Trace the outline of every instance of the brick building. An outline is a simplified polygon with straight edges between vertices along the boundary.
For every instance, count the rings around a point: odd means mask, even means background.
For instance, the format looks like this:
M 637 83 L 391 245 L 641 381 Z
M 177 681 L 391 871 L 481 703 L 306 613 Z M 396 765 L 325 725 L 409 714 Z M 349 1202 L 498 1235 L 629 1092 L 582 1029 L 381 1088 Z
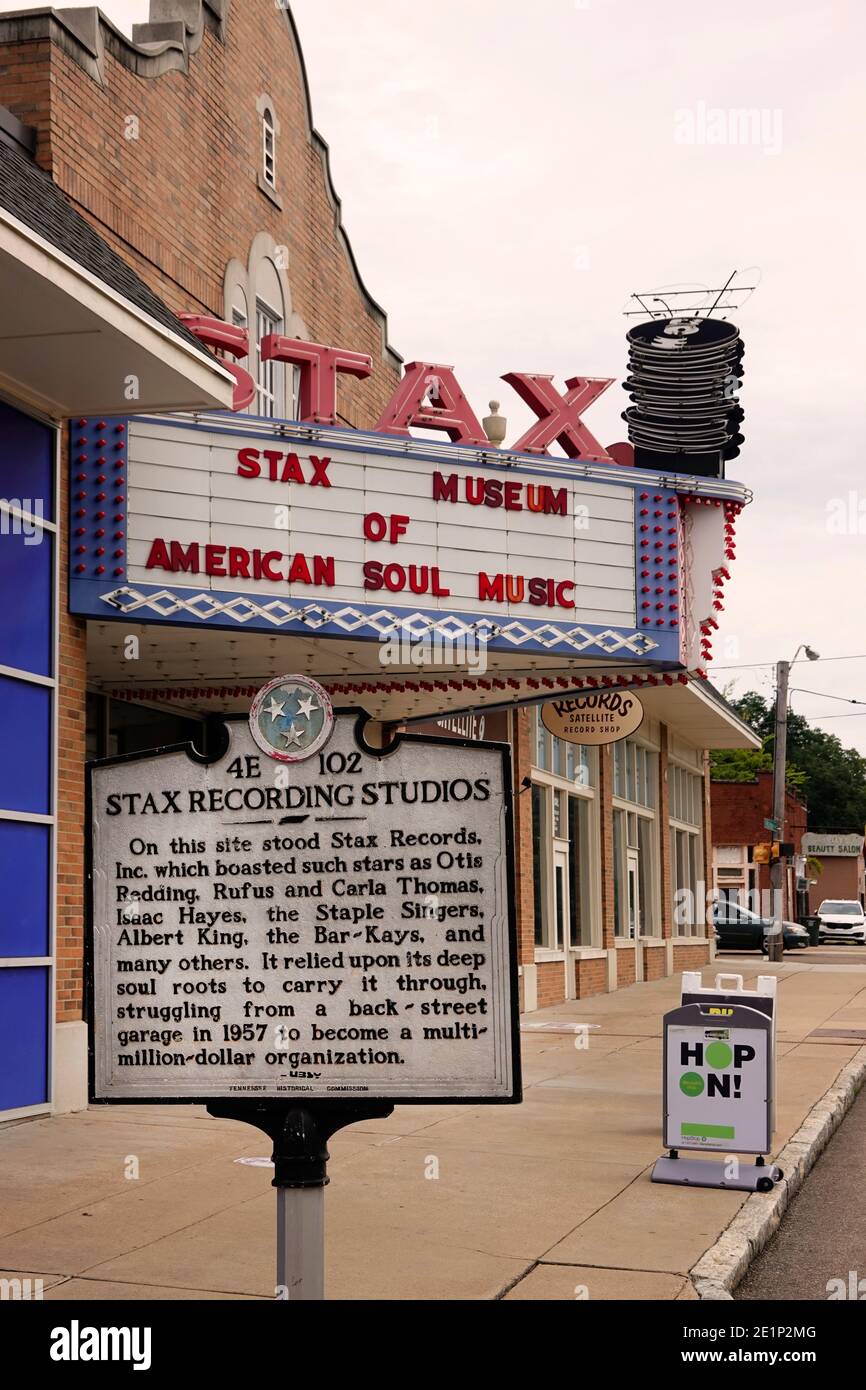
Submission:
M 713 868 L 713 884 L 720 897 L 732 897 L 766 916 L 771 915 L 769 866 L 754 862 L 754 847 L 777 839 L 794 844 L 794 858 L 802 857 L 802 840 L 807 828 L 807 806 L 789 787 L 786 793 L 784 830 L 775 836 L 765 827 L 764 820 L 773 818 L 773 775 L 771 771 L 758 772 L 753 782 L 739 783 L 712 780 L 711 785 Z M 783 920 L 798 921 L 806 909 L 804 893 L 797 888 L 801 877 L 792 858 L 783 876 Z
M 126 524 L 126 488 L 152 498 L 191 488 L 168 515 L 205 528 L 185 463 L 188 440 L 206 435 L 212 448 L 244 423 L 252 438 L 286 437 L 289 422 L 314 422 L 303 437 L 342 447 L 349 431 L 365 432 L 365 450 L 397 477 L 408 462 L 406 443 L 372 435 L 400 380 L 401 360 L 389 345 L 385 315 L 363 284 L 342 224 L 325 143 L 314 129 L 303 59 L 290 9 L 271 0 L 152 0 L 152 22 L 125 36 L 96 10 L 35 9 L 0 18 L 0 209 L 5 303 L 16 303 L 21 323 L 0 342 L 0 425 L 37 479 L 43 453 L 52 461 L 38 488 L 54 499 L 41 520 L 8 500 L 28 485 L 6 466 L 0 513 L 31 523 L 52 546 L 14 551 L 2 536 L 0 570 L 20 588 L 25 565 L 51 563 L 24 594 L 29 620 L 38 616 L 41 649 L 28 652 L 11 604 L 0 618 L 0 699 L 5 720 L 29 719 L 42 740 L 0 788 L 0 868 L 7 897 L 22 865 L 43 890 L 30 910 L 12 893 L 23 927 L 0 952 L 0 993 L 7 1002 L 7 1055 L 21 1055 L 22 1069 L 0 1097 L 0 1113 L 21 1115 L 85 1104 L 87 1030 L 83 1014 L 85 760 L 193 739 L 206 748 L 212 720 L 249 707 L 249 691 L 280 671 L 305 669 L 383 723 L 410 723 L 451 709 L 462 720 L 486 701 L 489 738 L 509 738 L 513 752 L 521 1001 L 526 1010 L 698 967 L 712 956 L 704 906 L 712 869 L 707 747 L 756 745 L 753 737 L 702 677 L 734 522 L 746 492 L 740 485 L 687 478 L 678 490 L 647 474 L 553 460 L 548 476 L 599 489 L 602 531 L 616 546 L 586 569 L 620 574 L 614 598 L 594 586 L 580 625 L 564 632 L 527 605 L 513 607 L 513 649 L 503 657 L 503 636 L 490 641 L 490 670 L 476 680 L 452 668 L 445 679 L 383 678 L 368 623 L 366 655 L 349 639 L 324 645 L 255 623 L 239 631 L 226 616 L 209 630 L 177 587 L 165 592 L 182 615 L 172 621 L 145 592 L 145 619 L 118 622 L 110 607 L 71 611 L 75 584 L 127 580 L 140 539 Z M 542 693 L 616 687 L 639 689 L 646 717 L 637 734 L 613 746 L 582 748 L 547 734 L 537 712 Z M 263 344 L 276 336 L 302 343 L 347 345 L 370 369 L 340 375 L 332 433 L 304 409 L 298 368 L 270 358 Z M 474 446 L 432 445 L 416 458 L 538 478 L 538 458 L 503 454 L 481 439 Z M 650 605 L 646 565 L 664 527 L 670 566 L 693 564 L 687 583 Z M 232 392 L 233 356 L 246 363 L 254 395 L 241 410 Z M 31 356 L 19 345 L 34 314 L 40 315 L 41 350 Z M 126 431 L 132 415 L 143 420 L 141 456 L 133 461 Z M 687 920 L 674 920 L 674 896 L 686 888 L 695 904 Z M 168 433 L 152 422 L 170 415 Z M 162 454 L 146 453 L 158 435 Z

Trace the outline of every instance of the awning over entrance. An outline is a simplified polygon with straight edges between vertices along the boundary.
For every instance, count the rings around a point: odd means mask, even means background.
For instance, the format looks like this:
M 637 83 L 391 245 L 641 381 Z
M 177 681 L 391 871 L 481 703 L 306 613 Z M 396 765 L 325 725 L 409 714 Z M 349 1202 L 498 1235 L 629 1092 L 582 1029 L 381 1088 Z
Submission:
M 136 409 L 159 411 L 231 408 L 234 382 L 217 359 L 210 355 L 63 197 L 50 178 L 24 154 L 0 141 L 0 392 L 20 404 L 56 419 L 92 414 L 104 415 Z
M 595 689 L 637 689 L 648 717 L 667 723 L 685 740 L 703 748 L 760 747 L 760 741 L 707 682 L 680 672 L 572 662 L 540 657 L 518 664 L 507 654 L 488 652 L 484 671 L 431 666 L 419 670 L 407 664 L 389 669 L 375 668 L 380 649 L 369 644 L 207 631 L 93 622 L 88 625 L 88 667 L 91 686 L 111 697 L 187 715 L 246 712 L 257 689 L 278 675 L 290 672 L 307 673 L 325 685 L 335 705 L 359 706 L 380 722 L 415 721 L 463 711 L 508 707 Z M 137 660 L 129 661 L 129 637 L 137 638 Z

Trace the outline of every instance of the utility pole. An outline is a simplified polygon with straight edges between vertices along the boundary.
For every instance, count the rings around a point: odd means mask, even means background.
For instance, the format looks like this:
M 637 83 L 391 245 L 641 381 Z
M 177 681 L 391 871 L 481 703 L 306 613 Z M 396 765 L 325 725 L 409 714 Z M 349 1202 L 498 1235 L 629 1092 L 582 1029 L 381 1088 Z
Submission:
M 773 819 L 777 825 L 773 835 L 774 840 L 783 841 L 785 824 L 786 774 L 788 697 L 789 678 L 791 662 L 781 661 L 777 663 L 776 686 L 776 706 L 774 756 L 774 790 Z M 784 954 L 782 889 L 785 864 L 780 856 L 771 862 L 770 872 L 773 927 L 768 934 L 768 961 L 781 962 Z

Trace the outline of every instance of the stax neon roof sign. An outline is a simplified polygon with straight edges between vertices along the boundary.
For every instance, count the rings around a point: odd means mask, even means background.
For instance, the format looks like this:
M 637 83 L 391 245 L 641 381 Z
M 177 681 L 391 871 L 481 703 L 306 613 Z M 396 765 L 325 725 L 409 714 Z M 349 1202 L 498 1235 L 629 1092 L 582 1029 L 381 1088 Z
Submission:
M 594 462 L 624 462 L 602 446 L 583 422 L 582 414 L 616 379 L 577 377 L 568 379 L 564 396 L 554 385 L 552 376 L 533 373 L 509 372 L 501 378 L 511 386 L 538 419 L 510 448 L 512 452 L 543 454 L 557 441 L 568 457 Z M 411 427 L 445 431 L 453 442 L 489 450 L 492 446 L 450 366 L 416 361 L 406 364 L 404 375 L 374 428 L 375 432 L 409 438 Z M 274 334 L 263 337 L 260 347 L 261 359 L 289 364 L 300 370 L 299 415 L 300 422 L 336 427 L 337 376 L 344 373 L 363 380 L 373 373 L 372 357 L 348 349 L 325 346 Z M 237 360 L 249 356 L 249 331 L 212 318 L 185 314 L 180 316 L 192 333 L 208 346 Z M 233 411 L 244 411 L 256 398 L 256 383 L 248 371 L 232 360 L 224 363 L 236 380 Z M 624 446 L 610 446 L 619 453 Z

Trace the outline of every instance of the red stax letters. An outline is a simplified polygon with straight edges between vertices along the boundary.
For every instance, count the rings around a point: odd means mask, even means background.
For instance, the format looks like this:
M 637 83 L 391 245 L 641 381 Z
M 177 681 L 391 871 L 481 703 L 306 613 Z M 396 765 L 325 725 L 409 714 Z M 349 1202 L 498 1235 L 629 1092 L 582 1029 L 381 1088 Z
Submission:
M 404 378 L 374 429 L 378 432 L 409 438 L 409 426 L 442 430 L 447 432 L 452 441 L 471 446 L 490 447 L 483 429 L 456 380 L 453 367 L 419 362 L 406 364 Z
M 553 377 L 546 374 L 511 372 L 503 376 L 539 419 L 510 449 L 517 453 L 545 454 L 557 440 L 569 457 L 594 462 L 633 465 L 631 446 L 619 444 L 606 451 L 584 424 L 581 415 L 612 383 L 614 379 L 577 376 L 566 380 L 567 394 L 561 395 L 553 385 Z M 488 450 L 493 447 L 459 385 L 452 366 L 415 361 L 406 365 L 404 376 L 374 429 L 378 432 L 410 439 L 410 426 L 445 431 L 454 443 Z M 325 426 L 337 426 L 337 374 L 344 373 L 364 380 L 373 374 L 373 360 L 369 355 L 271 334 L 261 339 L 260 360 L 288 363 L 300 369 L 299 420 Z M 208 317 L 181 313 L 182 322 L 206 345 L 236 358 L 249 354 L 248 330 Z M 256 399 L 256 385 L 250 373 L 232 363 L 222 363 L 237 381 L 232 409 L 239 413 Z M 495 505 L 487 496 L 484 505 Z
M 182 313 L 178 316 L 190 332 L 208 346 L 228 353 L 234 358 L 246 358 L 249 353 L 249 340 L 247 330 L 210 317 Z M 256 386 L 253 377 L 244 369 L 231 362 L 223 361 L 222 365 L 235 379 L 236 383 L 232 408 L 233 412 L 240 412 L 247 408 L 256 397 Z
M 261 339 L 261 359 L 291 363 L 300 369 L 300 388 L 299 417 L 301 421 L 333 426 L 337 424 L 336 399 L 338 373 L 348 374 L 363 380 L 372 374 L 373 362 L 370 356 L 341 348 L 333 348 L 272 334 Z
M 544 453 L 557 439 L 568 456 L 595 462 L 615 462 L 582 422 L 581 413 L 612 384 L 614 379 L 574 377 L 567 380 L 568 394 L 563 398 L 552 384 L 553 378 L 547 375 L 510 372 L 502 378 L 539 417 L 539 422 L 512 446 L 513 452 Z

